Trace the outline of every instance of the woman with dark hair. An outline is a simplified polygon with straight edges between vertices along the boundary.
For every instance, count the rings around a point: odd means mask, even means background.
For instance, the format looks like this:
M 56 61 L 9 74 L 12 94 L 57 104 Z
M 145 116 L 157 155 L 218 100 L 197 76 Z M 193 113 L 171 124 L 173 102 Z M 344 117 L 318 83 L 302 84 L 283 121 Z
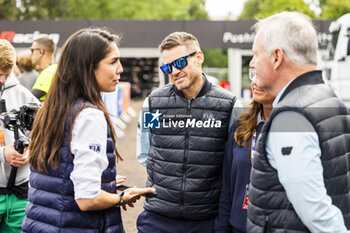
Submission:
M 254 156 L 255 144 L 263 124 L 269 116 L 272 109 L 272 104 L 275 98 L 257 87 L 256 83 L 254 70 L 251 70 L 250 75 L 252 82 L 251 86 L 253 99 L 248 110 L 240 116 L 234 124 L 231 131 L 226 145 L 222 176 L 223 180 L 222 188 L 220 196 L 218 216 L 215 221 L 215 232 L 236 233 L 246 232 L 247 220 L 248 192 L 248 188 L 250 180 L 250 173 Z
M 73 34 L 64 44 L 54 79 L 44 105 L 37 113 L 33 126 L 29 160 L 31 166 L 30 185 L 26 215 L 22 225 L 23 232 L 113 232 L 117 233 L 124 232 L 120 212 L 120 206 L 128 205 L 132 207 L 134 202 L 139 199 L 141 194 L 155 192 L 150 188 L 130 188 L 118 194 L 116 192 L 116 173 L 115 160 L 122 160 L 115 147 L 116 139 L 114 129 L 105 106 L 101 98 L 101 92 L 109 92 L 114 91 L 123 70 L 120 61 L 120 53 L 117 45 L 118 37 L 105 30 L 99 29 L 82 29 Z

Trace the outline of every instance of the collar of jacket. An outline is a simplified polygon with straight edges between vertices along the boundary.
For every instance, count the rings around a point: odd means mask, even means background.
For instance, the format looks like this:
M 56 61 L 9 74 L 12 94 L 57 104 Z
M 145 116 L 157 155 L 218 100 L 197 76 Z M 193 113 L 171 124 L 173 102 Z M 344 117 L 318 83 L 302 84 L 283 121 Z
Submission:
M 301 86 L 307 85 L 311 85 L 324 83 L 322 76 L 322 71 L 318 70 L 314 70 L 303 74 L 294 79 L 286 89 L 282 95 L 279 101 L 279 102 L 290 92 L 294 89 Z

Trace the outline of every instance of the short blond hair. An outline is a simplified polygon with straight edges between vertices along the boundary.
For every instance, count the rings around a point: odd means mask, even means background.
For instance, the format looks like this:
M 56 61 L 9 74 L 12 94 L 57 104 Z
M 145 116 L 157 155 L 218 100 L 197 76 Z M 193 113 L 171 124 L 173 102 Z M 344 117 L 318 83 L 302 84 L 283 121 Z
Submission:
M 43 37 L 39 38 L 33 41 L 37 43 L 41 46 L 42 50 L 43 49 L 49 54 L 54 54 L 55 50 L 56 50 L 56 46 L 53 41 L 53 40 L 48 37 Z
M 4 39 L 0 39 L 0 69 L 4 71 L 7 71 L 12 70 L 15 64 L 16 55 L 14 47 L 12 46 L 10 42 Z
M 187 49 L 189 52 L 200 51 L 200 48 L 199 43 L 196 37 L 189 33 L 185 32 L 175 32 L 170 34 L 163 40 L 159 46 L 160 52 L 162 52 L 165 50 L 167 50 L 180 45 L 185 45 Z

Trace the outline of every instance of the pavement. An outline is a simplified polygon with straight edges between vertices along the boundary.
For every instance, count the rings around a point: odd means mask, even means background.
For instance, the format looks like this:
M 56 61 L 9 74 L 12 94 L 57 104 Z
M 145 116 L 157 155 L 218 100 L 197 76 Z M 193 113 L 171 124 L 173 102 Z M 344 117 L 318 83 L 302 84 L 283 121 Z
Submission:
M 136 101 L 132 100 L 129 105 L 134 109 L 136 113 L 136 117 L 130 119 L 132 120 L 127 124 L 127 127 L 124 132 L 125 134 L 121 139 L 117 139 L 117 148 L 119 153 L 123 157 L 124 161 L 117 163 L 117 174 L 126 176 L 126 180 L 124 184 L 132 186 L 145 187 L 147 176 L 146 169 L 137 162 L 136 155 L 136 136 L 138 116 L 142 106 L 143 100 L 138 100 Z M 143 207 L 144 197 L 140 197 L 142 198 L 136 203 L 134 208 L 128 207 L 127 211 L 122 210 L 122 216 L 124 228 L 126 233 L 137 233 L 136 222 L 137 218 L 139 214 L 143 211 Z

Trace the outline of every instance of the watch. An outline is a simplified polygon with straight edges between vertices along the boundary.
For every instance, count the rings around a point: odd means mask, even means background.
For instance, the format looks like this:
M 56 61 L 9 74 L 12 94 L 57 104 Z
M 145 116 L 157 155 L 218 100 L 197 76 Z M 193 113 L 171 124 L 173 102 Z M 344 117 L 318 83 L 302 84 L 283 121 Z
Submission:
M 124 190 L 123 192 L 122 190 L 122 192 L 118 194 L 120 198 L 119 204 L 118 202 L 116 205 L 116 206 L 120 207 L 123 203 Z

